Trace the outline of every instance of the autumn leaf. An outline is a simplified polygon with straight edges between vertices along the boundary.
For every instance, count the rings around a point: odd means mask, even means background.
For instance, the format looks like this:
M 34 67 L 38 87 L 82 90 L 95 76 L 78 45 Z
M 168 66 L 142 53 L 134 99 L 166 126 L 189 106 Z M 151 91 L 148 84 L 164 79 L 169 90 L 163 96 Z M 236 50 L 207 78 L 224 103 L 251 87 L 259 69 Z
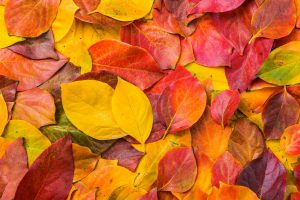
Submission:
M 17 189 L 16 195 L 14 199 L 17 200 L 26 199 L 31 200 L 36 199 L 66 199 L 70 190 L 72 186 L 72 181 L 74 173 L 74 167 L 72 149 L 72 142 L 70 137 L 67 136 L 54 143 L 39 156 L 32 165 L 24 177 L 21 181 Z
M 3 132 L 8 121 L 8 112 L 6 103 L 3 97 L 3 95 L 0 91 L 0 134 L 2 134 L 2 132 Z
M 265 150 L 262 156 L 250 162 L 248 166 L 242 170 L 238 178 L 237 184 L 242 185 L 248 187 L 256 193 L 258 197 L 263 200 L 270 199 L 283 199 L 284 194 L 286 187 L 286 171 L 283 165 L 276 157 L 271 151 Z
M 153 23 L 140 23 L 136 22 L 122 28 L 121 27 L 120 36 L 122 41 L 132 45 L 139 46 L 147 50 L 153 57 L 162 69 L 168 69 L 175 68 L 180 55 L 180 40 L 178 36 L 165 32 L 163 29 Z
M 234 129 L 230 137 L 228 145 L 228 150 L 239 162 L 245 166 L 246 164 L 254 159 L 258 158 L 264 150 L 265 146 L 264 143 L 264 139 L 262 134 L 258 127 L 253 123 L 247 119 L 244 118 L 237 121 L 235 125 Z
M 45 125 L 54 124 L 55 122 L 55 106 L 53 98 L 47 91 L 39 89 L 40 88 L 36 88 L 34 89 L 33 89 L 18 93 L 12 116 L 12 119 L 20 120 L 24 120 L 30 123 L 38 128 Z M 27 114 L 30 113 L 30 115 Z
M 139 0 L 130 0 L 125 2 L 121 0 L 112 0 L 114 1 L 106 0 L 101 0 L 101 1 L 96 10 L 97 11 L 102 14 L 121 21 L 132 21 L 141 18 L 145 16 L 150 12 L 153 2 L 153 0 L 143 0 L 145 1 Z
M 214 98 L 214 99 L 211 106 L 211 115 L 213 120 L 217 123 L 223 126 L 227 124 L 228 121 L 232 116 L 237 109 L 240 102 L 240 97 L 238 92 L 236 91 L 228 90 L 224 90 Z
M 158 190 L 162 191 L 185 192 L 190 189 L 193 185 L 196 178 L 197 172 L 197 167 L 195 158 L 193 152 L 191 148 L 186 147 L 184 148 L 176 148 L 166 153 L 164 157 L 160 161 L 158 167 L 158 179 L 157 183 L 158 187 Z
M 0 160 L 0 194 L 1 200 L 10 200 L 14 199 L 18 185 L 26 173 L 28 169 L 27 162 L 27 156 L 25 148 L 23 145 L 23 139 L 19 138 L 8 146 L 4 155 Z
M 189 15 L 197 13 L 214 12 L 218 13 L 220 12 L 224 12 L 232 10 L 237 8 L 246 0 L 238 0 L 233 2 L 229 2 L 225 0 L 190 0 L 190 3 L 194 4 L 192 9 L 188 11 L 188 13 Z
M 113 117 L 112 108 L 112 99 L 114 91 L 108 84 L 99 81 L 91 80 L 84 80 L 68 83 L 62 84 L 62 101 L 63 107 L 68 118 L 77 128 L 85 133 L 90 136 L 100 140 L 121 138 L 126 135 L 121 129 Z M 84 94 L 87 92 L 88 96 Z M 103 98 L 98 98 L 101 96 Z
M 148 88 L 164 76 L 164 75 L 161 71 L 159 65 L 155 61 L 151 55 L 145 50 L 139 47 L 132 46 L 115 40 L 102 40 L 89 48 L 89 51 L 92 57 L 93 61 L 93 71 L 98 71 L 102 70 L 111 72 L 116 74 L 120 76 L 124 79 L 136 85 L 142 89 Z
M 152 127 L 153 119 L 153 115 L 151 105 L 146 95 L 139 88 L 128 82 L 123 80 L 124 79 L 119 78 L 118 83 L 112 97 L 112 112 L 113 116 L 117 123 L 123 131 L 134 138 L 142 144 L 146 141 L 150 134 Z
M 300 59 L 299 53 L 300 41 L 294 41 L 279 47 L 272 51 L 268 58 L 264 61 L 258 74 L 259 77 L 267 82 L 279 85 L 288 85 L 293 84 L 300 83 L 300 79 L 298 75 L 299 68 L 298 67 L 299 65 L 297 64 Z
M 0 49 L 0 74 L 6 76 L 11 79 L 19 81 L 18 87 L 18 91 L 22 91 L 26 90 L 31 89 L 40 85 L 45 82 L 59 70 L 68 61 L 63 55 L 59 54 L 59 60 L 50 59 L 38 60 L 33 60 L 26 58 L 7 49 Z M 32 78 L 28 79 L 28 77 L 29 76 Z
M 219 182 L 222 182 L 228 184 L 234 185 L 236 182 L 238 176 L 243 167 L 229 152 L 226 152 L 218 158 L 214 164 L 212 168 L 212 183 L 213 185 L 218 187 L 219 186 Z
M 8 0 L 6 4 L 5 15 L 5 21 L 9 34 L 25 37 L 36 37 L 47 31 L 50 27 L 54 20 L 57 14 L 57 12 L 60 2 L 59 0 L 24 0 L 18 1 L 12 0 Z
M 170 133 L 174 133 L 190 128 L 200 118 L 203 113 L 205 109 L 206 101 L 206 94 L 204 89 L 200 83 L 196 78 L 192 77 L 186 77 L 188 78 L 178 80 L 170 84 L 163 92 L 160 97 L 158 101 L 157 109 L 159 118 L 163 121 L 167 128 L 165 134 Z
M 34 126 L 27 122 L 22 120 L 10 120 L 5 130 L 2 135 L 5 138 L 14 140 L 18 138 L 23 137 L 25 141 L 25 145 L 28 157 L 28 162 L 30 166 L 35 160 L 45 149 L 51 145 L 50 141 L 36 128 Z
M 268 139 L 280 139 L 280 138 L 284 131 L 284 129 L 291 125 L 296 124 L 299 117 L 299 105 L 295 99 L 290 94 L 285 91 L 278 93 L 271 96 L 267 101 L 262 112 L 262 116 L 264 125 L 264 134 L 267 140 Z
M 295 4 L 293 0 L 265 0 L 259 7 L 257 11 L 253 15 L 251 23 L 253 31 L 253 36 L 251 40 L 258 37 L 263 37 L 273 39 L 277 39 L 286 36 L 291 32 L 295 25 L 296 21 L 296 11 Z M 284 5 L 285 10 L 283 13 L 281 9 Z
M 196 152 L 202 152 L 209 156 L 212 160 L 215 160 L 227 150 L 228 142 L 230 137 L 231 131 L 232 131 L 230 127 L 225 126 L 224 128 L 220 125 L 214 122 L 211 116 L 210 111 L 210 107 L 206 107 L 206 109 L 203 115 L 199 121 L 191 128 L 192 140 L 192 144 Z
M 280 143 L 286 154 L 293 156 L 300 155 L 300 151 L 299 142 L 300 142 L 298 138 L 300 134 L 299 129 L 300 131 L 300 126 L 299 124 L 295 124 L 295 125 L 290 126 L 285 129 L 282 136 L 281 135 Z

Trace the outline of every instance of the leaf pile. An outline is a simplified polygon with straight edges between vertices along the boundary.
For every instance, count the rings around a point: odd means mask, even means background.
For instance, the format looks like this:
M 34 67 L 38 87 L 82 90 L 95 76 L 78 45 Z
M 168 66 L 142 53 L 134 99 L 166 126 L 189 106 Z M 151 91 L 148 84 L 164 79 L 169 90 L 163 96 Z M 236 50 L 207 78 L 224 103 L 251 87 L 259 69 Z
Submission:
M 259 200 L 300 200 L 300 0 L 0 0 L 0 200 Z

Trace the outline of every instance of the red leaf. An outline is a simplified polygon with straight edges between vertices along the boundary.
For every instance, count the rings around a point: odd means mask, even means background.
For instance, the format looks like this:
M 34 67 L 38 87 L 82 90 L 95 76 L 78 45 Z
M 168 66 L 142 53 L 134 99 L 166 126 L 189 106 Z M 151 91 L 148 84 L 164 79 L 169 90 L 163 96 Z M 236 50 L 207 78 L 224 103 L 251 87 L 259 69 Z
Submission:
M 180 55 L 180 38 L 176 35 L 170 34 L 166 32 L 161 28 L 150 22 L 146 23 L 136 22 L 120 29 L 120 36 L 122 41 L 135 46 L 139 46 L 147 50 L 153 57 L 162 69 L 170 69 L 175 67 Z
M 86 12 L 91 12 L 97 9 L 98 6 L 100 2 L 100 0 L 88 0 L 90 1 L 82 0 L 74 0 L 75 4 L 81 9 L 88 11 Z
M 237 0 L 233 1 L 221 0 L 188 0 L 191 1 L 189 2 L 194 4 L 193 8 L 190 10 L 188 12 L 189 15 L 197 13 L 216 12 L 216 13 L 229 11 L 237 8 L 246 0 Z
M 75 79 L 75 81 L 86 80 L 95 80 L 100 81 L 106 83 L 112 87 L 113 88 L 115 88 L 117 84 L 118 78 L 117 80 L 117 76 L 111 73 L 104 71 L 100 71 L 98 72 L 89 72 L 85 74 L 83 74 Z
M 293 173 L 295 178 L 297 188 L 298 188 L 299 191 L 300 189 L 300 164 L 296 164 L 293 169 Z
M 243 167 L 238 161 L 237 162 L 234 158 L 229 152 L 225 152 L 223 155 L 218 158 L 212 168 L 212 184 L 215 186 L 219 187 L 219 183 L 221 180 L 221 182 L 233 185 L 235 184 L 240 171 L 244 168 Z
M 46 81 L 51 77 L 66 63 L 67 63 L 68 59 L 59 54 L 59 60 L 57 61 L 52 59 L 36 60 L 31 60 L 26 58 L 7 49 L 0 49 L 0 75 L 4 75 L 11 79 L 20 81 L 17 90 L 20 91 L 31 89 L 38 86 Z
M 185 38 L 180 40 L 181 41 L 180 45 L 181 43 L 181 52 L 179 60 L 177 64 L 179 66 L 184 66 L 194 61 L 195 59 L 192 46 L 189 40 Z
M 178 148 L 171 150 L 165 154 L 165 156 L 160 160 L 158 168 L 158 181 L 157 179 L 158 190 L 163 191 L 181 192 L 185 192 L 190 189 L 193 185 L 195 181 L 197 173 L 197 167 L 195 158 L 192 149 L 187 147 L 182 148 Z
M 199 64 L 206 66 L 214 67 L 219 66 L 230 66 L 230 55 L 231 57 L 233 47 L 230 45 L 225 37 L 219 33 L 213 23 L 211 16 L 208 13 L 208 15 L 201 17 L 197 28 L 195 32 L 188 38 L 191 42 L 193 49 L 196 61 Z
M 66 199 L 72 186 L 72 182 L 74 173 L 74 165 L 72 149 L 72 143 L 70 135 L 58 140 L 54 143 L 41 154 L 35 161 L 32 165 L 27 173 L 22 180 L 19 185 L 16 193 L 15 200 L 32 200 L 36 199 L 43 200 L 62 200 Z
M 262 154 L 262 156 L 250 162 L 248 166 L 241 172 L 238 178 L 237 184 L 240 185 L 245 186 L 249 188 L 256 193 L 258 197 L 263 200 L 279 200 L 283 199 L 286 188 L 286 171 L 283 165 L 271 151 L 267 150 Z
M 8 0 L 6 4 L 5 15 L 5 22 L 9 33 L 15 35 L 25 37 L 36 37 L 49 30 L 57 14 L 57 11 L 61 0 Z
M 211 110 L 211 115 L 214 121 L 223 126 L 227 124 L 228 121 L 232 116 L 237 109 L 239 105 L 240 101 L 240 97 L 239 92 L 230 90 L 224 90 L 216 96 L 212 103 Z
M 285 129 L 280 141 L 281 146 L 284 150 L 287 155 L 295 156 L 300 155 L 300 126 L 299 124 L 295 124 L 295 125 L 290 126 Z
M 144 153 L 141 152 L 132 147 L 130 143 L 123 139 L 120 139 L 115 143 L 107 150 L 103 153 L 100 155 L 105 159 L 114 160 L 118 160 L 118 165 L 121 166 L 122 166 L 134 172 L 139 163 L 140 159 L 143 157 Z
M 156 82 L 164 76 L 159 67 L 159 66 L 152 57 L 147 51 L 139 47 L 133 46 L 114 40 L 102 40 L 89 48 L 89 51 L 92 57 L 93 63 L 93 71 L 100 71 L 104 70 L 118 75 L 130 82 L 136 85 L 142 89 L 145 89 L 150 87 Z
M 16 90 L 18 85 L 18 81 L 12 80 L 4 76 L 0 75 L 0 90 L 6 102 L 8 109 L 8 110 L 11 115 L 11 111 L 13 107 L 16 96 Z
M 158 189 L 155 188 L 151 189 L 151 190 L 147 192 L 148 193 L 137 199 L 138 200 L 158 200 L 157 194 L 157 190 Z
M 183 79 L 180 79 L 172 83 L 164 90 L 159 99 L 157 107 L 158 115 L 161 120 L 165 124 L 167 128 L 166 133 L 175 133 L 189 128 L 195 123 L 196 123 L 203 113 L 205 109 L 206 103 L 206 94 L 204 89 L 196 78 L 192 77 L 188 77 Z
M 13 200 L 17 189 L 18 185 L 28 170 L 27 159 L 27 154 L 24 146 L 23 145 L 23 140 L 21 139 L 17 139 L 16 141 L 10 144 L 6 151 L 4 155 L 0 160 L 0 194 L 1 200 Z
M 46 125 L 53 124 L 55 123 L 55 106 L 53 98 L 47 91 L 37 88 L 33 89 L 18 93 L 12 116 L 13 119 L 22 120 L 24 120 L 30 123 L 36 127 L 39 128 Z
M 270 140 L 271 139 L 280 139 L 280 138 L 284 131 L 284 129 L 291 125 L 296 124 L 299 117 L 300 110 L 299 105 L 295 99 L 295 98 L 285 91 L 275 94 L 269 98 L 265 104 L 264 108 L 262 112 L 262 117 L 264 125 L 264 134 L 266 138 L 266 139 Z
M 175 70 L 176 71 L 171 70 L 167 72 L 169 73 L 163 78 L 158 81 L 148 92 L 152 94 L 162 94 L 163 91 L 171 84 L 178 80 L 183 79 L 190 77 L 192 77 L 192 74 L 187 70 L 183 67 L 182 66 L 178 66 Z
M 50 58 L 58 60 L 60 58 L 54 48 L 54 41 L 53 34 L 51 30 L 49 30 L 49 31 L 36 38 L 29 38 L 12 46 L 11 46 L 7 48 L 30 59 L 45 59 Z
M 256 11 L 257 7 L 255 1 L 250 0 L 237 9 L 234 10 L 229 12 L 221 13 L 217 13 L 212 15 L 213 20 L 215 25 L 217 29 L 225 38 L 235 49 L 240 55 L 243 55 L 244 48 L 245 48 L 252 36 L 251 29 L 251 19 L 254 12 Z
M 256 75 L 261 67 L 263 62 L 268 56 L 272 48 L 273 40 L 261 38 L 259 38 L 249 45 L 246 48 L 243 55 L 241 55 L 237 52 L 234 52 L 231 58 L 231 68 L 225 68 L 226 77 L 228 81 L 229 85 L 232 90 L 237 90 L 244 91 L 249 88 L 252 82 L 256 77 Z
M 300 198 L 300 192 L 294 192 L 296 193 L 292 193 L 290 199 L 291 200 L 299 200 Z

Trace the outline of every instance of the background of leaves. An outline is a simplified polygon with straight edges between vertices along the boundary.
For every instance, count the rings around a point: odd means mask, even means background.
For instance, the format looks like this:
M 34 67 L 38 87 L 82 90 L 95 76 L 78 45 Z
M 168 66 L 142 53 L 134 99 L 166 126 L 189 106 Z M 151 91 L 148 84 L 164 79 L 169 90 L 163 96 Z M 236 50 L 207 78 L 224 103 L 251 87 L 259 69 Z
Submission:
M 300 165 L 299 161 L 300 145 L 299 105 L 300 101 L 300 45 L 299 0 L 100 0 L 0 0 L 0 198 L 4 200 L 17 199 L 61 200 L 65 199 L 150 200 L 183 200 L 204 199 L 263 200 L 300 199 Z

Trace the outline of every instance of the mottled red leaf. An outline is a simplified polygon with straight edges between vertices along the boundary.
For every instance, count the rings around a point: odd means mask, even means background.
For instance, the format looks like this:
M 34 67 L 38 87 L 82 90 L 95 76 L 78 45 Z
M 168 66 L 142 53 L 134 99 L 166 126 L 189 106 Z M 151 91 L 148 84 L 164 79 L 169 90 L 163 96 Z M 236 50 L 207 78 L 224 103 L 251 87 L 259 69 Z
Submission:
M 235 51 L 231 58 L 231 68 L 225 68 L 225 72 L 227 80 L 229 85 L 232 90 L 237 90 L 244 91 L 249 88 L 251 83 L 256 77 L 256 75 L 260 69 L 263 62 L 268 56 L 271 50 L 273 44 L 273 40 L 261 38 L 258 38 L 252 43 L 247 46 L 245 50 L 243 55 L 241 55 Z
M 247 119 L 243 118 L 244 119 L 239 119 L 236 123 L 233 131 L 230 137 L 229 143 L 228 146 L 228 150 L 241 164 L 246 165 L 246 164 L 254 159 L 258 158 L 264 150 L 265 146 L 264 143 L 264 139 L 262 134 L 259 128 L 253 123 Z
M 55 103 L 60 102 L 61 100 L 61 90 L 60 85 L 63 83 L 67 83 L 72 81 L 80 75 L 80 68 L 75 66 L 71 63 L 69 62 L 62 68 L 52 77 L 47 81 L 38 87 L 45 90 L 46 90 L 51 93 L 54 98 Z
M 187 70 L 183 67 L 182 66 L 178 66 L 174 71 L 172 70 L 168 71 L 168 74 L 163 78 L 158 81 L 148 92 L 154 94 L 159 94 L 159 95 L 171 84 L 178 80 L 188 78 L 188 77 L 192 77 L 192 74 Z
M 262 156 L 250 162 L 248 166 L 241 172 L 238 178 L 237 184 L 245 186 L 249 188 L 256 193 L 258 197 L 262 200 L 282 200 L 286 189 L 286 171 L 283 165 L 271 151 L 267 150 L 262 154 Z
M 240 7 L 239 8 L 229 12 L 221 13 L 217 13 L 212 15 L 213 20 L 217 30 L 220 32 L 235 49 L 240 55 L 243 55 L 244 49 L 248 43 L 252 36 L 251 29 L 251 19 L 254 12 L 256 11 L 257 7 L 256 2 L 251 0 L 246 2 Z
M 38 128 L 39 128 L 46 125 L 53 124 L 55 123 L 55 106 L 53 97 L 47 91 L 37 88 L 33 89 L 18 93 L 12 116 L 12 119 L 23 120 L 27 121 L 28 122 Z
M 289 35 L 293 29 L 295 25 L 296 21 L 296 11 L 295 4 L 294 0 L 264 0 L 261 4 L 258 9 L 254 14 L 251 22 L 253 35 L 252 39 L 259 37 L 264 37 L 272 39 L 277 39 Z
M 178 36 L 165 32 L 163 29 L 151 22 L 144 23 L 142 22 L 135 22 L 125 27 L 121 28 L 120 35 L 122 41 L 135 46 L 139 46 L 147 50 L 153 57 L 162 69 L 168 69 L 175 68 L 180 55 L 180 40 Z
M 105 71 L 100 71 L 98 72 L 90 72 L 83 74 L 75 79 L 75 81 L 86 80 L 95 80 L 107 83 L 109 85 L 113 88 L 115 88 L 117 84 L 118 78 L 117 80 L 117 76 L 109 72 Z
M 195 58 L 197 63 L 206 66 L 214 67 L 219 66 L 230 66 L 230 55 L 231 57 L 233 47 L 228 43 L 227 39 L 219 32 L 217 30 L 209 13 L 208 15 L 201 17 L 197 28 L 195 32 L 188 38 L 191 42 L 193 49 Z
M 295 124 L 295 125 L 290 126 L 285 129 L 283 135 L 281 136 L 280 143 L 281 146 L 284 150 L 287 155 L 295 156 L 300 155 L 300 126 L 299 124 Z
M 245 0 L 237 0 L 233 1 L 221 0 L 189 0 L 190 3 L 194 4 L 192 9 L 188 11 L 188 13 L 189 15 L 197 13 L 216 12 L 216 13 L 220 12 L 224 12 L 228 11 L 233 10 L 239 7 Z
M 228 90 L 224 90 L 215 97 L 212 103 L 211 110 L 211 115 L 214 121 L 223 126 L 227 124 L 228 121 L 232 116 L 237 109 L 239 105 L 240 101 L 240 96 L 238 91 Z
M 269 140 L 272 139 L 280 139 L 280 138 L 283 133 L 285 128 L 296 123 L 299 117 L 300 110 L 299 105 L 293 96 L 291 96 L 288 92 L 284 91 L 279 93 L 275 94 L 269 98 L 265 104 L 264 108 L 262 112 L 262 116 L 264 127 L 264 132 L 265 138 Z
M 57 53 L 54 48 L 54 41 L 53 34 L 51 30 L 49 30 L 49 31 L 36 38 L 29 38 L 24 41 L 18 43 L 14 45 L 9 47 L 10 50 L 22 55 L 30 59 L 45 59 L 50 58 L 55 59 L 59 59 L 59 57 Z
M 122 166 L 134 172 L 139 163 L 140 159 L 143 157 L 144 153 L 136 150 L 136 149 L 132 147 L 130 143 L 123 139 L 120 139 L 115 143 L 107 150 L 103 153 L 101 154 L 102 158 L 112 160 L 118 160 L 118 165 L 121 166 Z
M 166 153 L 164 157 L 160 160 L 158 168 L 158 178 L 157 182 L 158 190 L 163 191 L 181 192 L 185 192 L 190 189 L 193 185 L 195 181 L 197 173 L 197 167 L 195 158 L 192 149 L 187 147 L 182 148 L 176 148 Z
M 32 200 L 36 199 L 43 200 L 62 200 L 66 199 L 72 186 L 72 182 L 74 173 L 74 165 L 72 149 L 72 143 L 70 135 L 58 140 L 54 143 L 48 148 L 37 158 L 28 171 L 20 183 L 17 189 L 15 200 Z
M 7 49 L 0 49 L 0 75 L 4 75 L 11 79 L 20 81 L 17 90 L 20 91 L 31 89 L 38 86 L 46 81 L 51 77 L 66 63 L 67 63 L 68 59 L 63 56 L 59 54 L 59 60 L 48 59 L 40 60 L 31 60 L 26 58 Z
M 237 161 L 234 158 L 229 152 L 226 152 L 218 158 L 214 164 L 212 168 L 212 185 L 219 187 L 219 183 L 221 180 L 221 182 L 233 185 L 235 184 L 239 173 L 243 168 L 243 166 Z
M 160 8 L 157 8 L 153 10 L 153 21 L 167 31 L 171 33 L 177 33 L 183 36 L 188 36 L 194 32 L 197 26 L 199 20 L 195 20 L 189 23 L 188 24 L 181 20 L 181 19 L 180 15 L 176 17 L 176 14 L 170 13 L 166 7 L 164 3 L 162 3 Z
M 188 77 L 183 79 L 180 79 L 172 83 L 164 90 L 159 99 L 157 107 L 158 115 L 161 120 L 166 126 L 166 133 L 173 133 L 190 128 L 194 123 L 196 123 L 203 113 L 205 109 L 206 103 L 206 94 L 204 89 L 200 83 L 196 78 L 192 77 Z
M 5 20 L 8 31 L 11 34 L 24 37 L 36 37 L 47 31 L 48 31 L 56 16 L 57 12 L 60 2 L 60 0 L 8 0 L 6 4 L 5 15 Z
M 102 40 L 89 48 L 89 51 L 92 57 L 93 61 L 93 71 L 100 71 L 104 70 L 118 75 L 130 82 L 136 85 L 142 89 L 148 88 L 164 76 L 164 75 L 160 70 L 159 66 L 152 57 L 147 51 L 139 47 L 133 46 L 114 40 Z
M 0 199 L 3 200 L 13 200 L 17 189 L 18 185 L 28 170 L 27 158 L 27 154 L 24 146 L 23 145 L 23 140 L 21 139 L 17 139 L 17 140 L 9 145 L 4 155 L 0 160 Z

